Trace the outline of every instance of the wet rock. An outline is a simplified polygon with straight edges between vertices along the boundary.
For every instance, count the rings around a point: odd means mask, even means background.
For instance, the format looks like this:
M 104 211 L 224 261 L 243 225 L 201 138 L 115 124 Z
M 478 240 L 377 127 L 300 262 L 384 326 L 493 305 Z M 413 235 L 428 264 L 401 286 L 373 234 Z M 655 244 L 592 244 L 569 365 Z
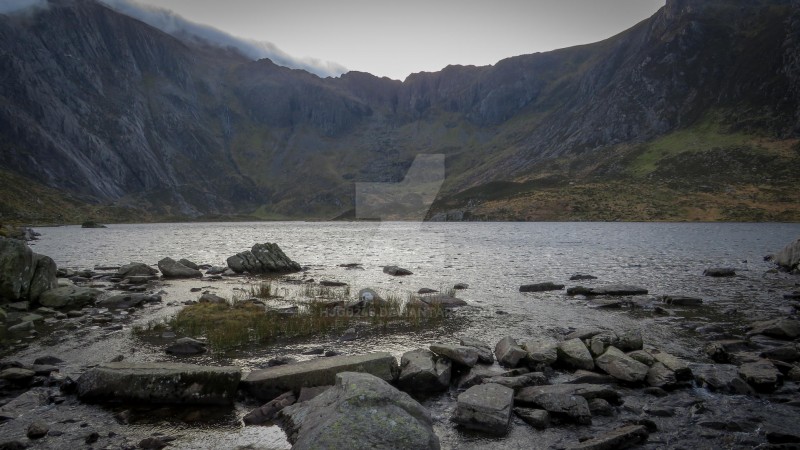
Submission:
M 321 355 L 325 353 L 325 349 L 322 347 L 316 347 L 305 351 L 300 354 L 305 355 Z
M 473 348 L 477 350 L 478 354 L 478 362 L 484 364 L 490 364 L 494 363 L 494 356 L 491 347 L 486 343 L 480 340 L 468 337 L 460 340 L 460 345 Z
M 603 354 L 607 348 L 618 344 L 618 336 L 613 332 L 604 332 L 594 336 L 586 341 L 585 343 L 591 354 L 596 357 Z
M 577 273 L 578 274 L 574 274 L 568 279 L 571 281 L 575 281 L 592 280 L 597 279 L 597 277 L 589 274 L 585 274 Z
M 101 292 L 100 290 L 84 287 L 70 286 L 60 287 L 43 292 L 39 298 L 39 303 L 44 306 L 59 309 L 77 309 L 94 303 Z
M 211 293 L 204 293 L 199 297 L 198 302 L 199 303 L 225 304 L 228 303 L 226 299 L 215 294 Z
M 780 267 L 787 271 L 791 271 L 797 268 L 800 261 L 800 237 L 785 247 L 775 256 L 774 261 Z
M 288 437 L 295 450 L 315 448 L 353 448 L 354 443 L 364 448 L 393 450 L 399 448 L 440 449 L 438 438 L 433 431 L 430 413 L 408 395 L 396 389 L 382 379 L 365 373 L 341 372 L 335 376 L 335 385 L 311 400 L 284 408 L 279 414 Z
M 466 283 L 456 283 L 453 287 L 454 290 L 465 290 L 469 288 L 469 285 Z
M 520 368 L 505 370 L 497 366 L 490 366 L 476 365 L 460 377 L 455 384 L 460 389 L 465 389 L 483 383 L 483 380 L 493 377 L 501 376 L 504 377 L 513 377 L 529 373 L 529 370 L 525 368 Z
M 515 397 L 515 401 L 522 403 L 536 406 L 547 411 L 550 415 L 573 422 L 586 425 L 591 424 L 591 413 L 589 409 L 588 402 L 585 398 L 579 395 L 574 395 L 564 392 L 553 392 L 540 389 L 545 387 L 538 388 L 526 388 L 520 391 Z
M 553 340 L 530 340 L 523 343 L 521 347 L 527 352 L 526 358 L 529 363 L 534 366 L 540 365 L 549 366 L 556 362 L 557 358 L 557 351 L 558 343 Z
M 507 433 L 513 406 L 514 391 L 507 387 L 496 384 L 484 384 L 474 386 L 459 395 L 455 412 L 452 420 L 463 427 L 497 435 L 503 435 Z
M 243 388 L 260 400 L 267 401 L 287 391 L 299 392 L 301 387 L 325 386 L 334 384 L 336 373 L 354 371 L 368 373 L 386 381 L 394 381 L 398 372 L 398 367 L 395 358 L 389 353 L 382 352 L 355 356 L 337 356 L 317 359 L 252 371 L 242 382 Z
M 26 434 L 28 438 L 33 440 L 40 439 L 46 436 L 49 430 L 49 426 L 46 422 L 40 421 L 35 421 L 28 426 Z
M 395 276 L 404 276 L 413 275 L 413 272 L 407 269 L 392 265 L 383 267 L 383 272 L 390 275 Z
M 676 378 L 678 381 L 689 380 L 692 378 L 691 370 L 685 361 L 668 353 L 656 350 L 653 350 L 649 352 L 655 359 L 666 367 L 666 368 L 675 373 Z
M 288 364 L 294 363 L 297 361 L 293 358 L 288 356 L 282 356 L 270 359 L 267 363 L 267 367 L 273 367 Z
M 250 251 L 243 252 L 227 258 L 228 267 L 235 273 L 240 273 L 247 272 L 252 274 L 275 273 L 283 273 L 296 272 L 302 269 L 300 265 L 287 257 L 277 244 L 273 243 L 266 243 L 262 244 L 255 244 Z
M 602 355 L 595 360 L 596 366 L 615 378 L 627 382 L 640 382 L 645 380 L 649 371 L 649 367 L 631 358 L 620 350 L 614 347 L 609 347 Z
M 775 390 L 782 378 L 781 374 L 775 366 L 769 360 L 761 360 L 756 362 L 743 364 L 739 369 L 739 376 L 752 386 L 759 392 L 771 392 Z
M 177 262 L 182 265 L 188 268 L 196 270 L 199 270 L 200 268 L 197 264 L 187 259 L 183 258 L 182 258 L 177 261 Z
M 519 287 L 519 292 L 540 292 L 560 290 L 564 289 L 565 286 L 562 284 L 558 284 L 551 282 L 544 282 L 542 283 L 523 285 Z
M 583 370 L 577 370 L 572 374 L 572 378 L 565 383 L 572 384 L 614 384 L 618 382 L 617 379 L 609 375 Z
M 177 438 L 170 436 L 166 436 L 160 435 L 158 436 L 153 436 L 143 439 L 139 442 L 138 447 L 143 450 L 160 450 L 170 445 L 169 443 L 175 440 Z
M 569 396 L 579 396 L 584 398 L 588 401 L 597 398 L 602 398 L 610 402 L 615 403 L 619 402 L 620 394 L 610 386 L 606 385 L 588 384 L 557 384 L 555 385 L 546 385 L 523 388 L 516 394 L 515 399 L 523 403 L 532 403 L 532 399 L 538 395 L 545 393 L 549 394 Z
M 431 351 L 450 360 L 455 364 L 468 367 L 473 367 L 478 362 L 479 356 L 477 349 L 471 347 L 456 345 L 433 344 L 429 347 Z
M 156 303 L 161 301 L 161 296 L 157 295 L 141 294 L 123 294 L 119 295 L 115 295 L 104 299 L 99 300 L 94 304 L 98 307 L 102 307 L 110 309 L 125 309 L 139 307 L 146 303 Z
M 48 356 L 37 357 L 33 362 L 34 365 L 50 365 L 54 366 L 63 364 L 66 362 L 61 359 L 55 356 L 47 355 Z
M 205 343 L 188 337 L 184 337 L 177 340 L 166 348 L 165 351 L 170 354 L 184 356 L 200 354 L 207 352 L 207 348 Z
M 42 293 L 57 287 L 58 283 L 56 277 L 56 265 L 51 258 L 33 252 L 24 241 L 0 237 L 0 298 L 6 302 L 27 301 L 37 301 Z
M 249 413 L 243 417 L 243 422 L 247 425 L 260 425 L 270 421 L 274 420 L 282 409 L 295 403 L 297 399 L 292 391 L 283 394 Z
M 705 354 L 714 361 L 720 363 L 727 363 L 731 362 L 733 353 L 735 353 L 749 350 L 753 348 L 753 344 L 747 341 L 741 340 L 722 340 L 709 343 L 703 349 Z
M 535 372 L 531 373 L 510 377 L 502 376 L 495 376 L 482 379 L 483 384 L 498 384 L 512 389 L 516 391 L 526 387 L 542 385 L 547 384 L 547 377 L 541 372 Z
M 517 367 L 522 359 L 527 357 L 528 353 L 517 344 L 516 340 L 511 337 L 505 337 L 496 344 L 494 352 L 497 361 L 502 365 L 508 367 Z
M 613 416 L 615 411 L 614 408 L 607 400 L 599 398 L 595 398 L 588 402 L 588 404 L 590 411 L 593 416 Z
M 137 276 L 148 276 L 146 277 L 154 276 L 158 274 L 157 270 L 144 263 L 133 262 L 126 265 L 119 267 L 113 277 L 121 279 Z
M 703 275 L 710 277 L 731 277 L 736 276 L 735 269 L 731 268 L 709 268 L 704 270 Z
M 143 402 L 155 404 L 164 404 L 225 405 L 233 403 L 241 376 L 239 367 L 213 367 L 173 363 L 132 363 L 120 362 L 103 364 L 83 373 L 77 381 L 78 396 L 81 400 L 95 402 Z
M 578 369 L 592 370 L 595 366 L 591 355 L 585 344 L 581 340 L 576 338 L 562 342 L 557 346 L 558 362 L 573 368 Z
M 462 299 L 442 294 L 437 295 L 433 295 L 422 297 L 420 300 L 424 303 L 429 306 L 440 306 L 443 308 L 448 309 L 460 307 L 469 305 L 468 303 Z
M 197 278 L 202 277 L 202 273 L 198 270 L 186 266 L 177 261 L 173 260 L 172 258 L 166 257 L 157 262 L 158 267 L 162 274 L 166 278 Z
M 401 358 L 400 367 L 400 374 L 398 380 L 398 386 L 404 391 L 427 392 L 433 392 L 445 390 L 449 388 L 451 373 L 451 363 L 447 358 L 438 357 L 428 350 L 419 349 L 404 353 Z
M 800 321 L 792 319 L 776 319 L 774 320 L 758 322 L 754 323 L 752 328 L 748 335 L 755 335 L 759 334 L 779 339 L 788 340 L 793 340 L 800 337 Z
M 592 295 L 592 288 L 581 286 L 576 286 L 567 288 L 566 294 L 569 296 L 575 296 L 579 295 L 588 296 Z
M 19 395 L 1 407 L 0 408 L 0 421 L 7 420 L 14 420 L 48 403 L 49 393 L 47 389 L 43 388 L 34 388 Z
M 641 287 L 630 285 L 607 285 L 605 286 L 588 288 L 580 286 L 568 290 L 568 295 L 574 295 L 597 296 L 603 295 L 612 296 L 625 296 L 644 295 L 648 294 L 648 290 Z
M 733 392 L 733 387 L 732 382 L 738 379 L 738 369 L 735 365 L 721 364 L 696 364 L 690 366 L 696 382 L 701 386 L 705 386 L 711 390 L 723 392 Z
M 526 423 L 537 429 L 546 429 L 550 424 L 550 415 L 546 410 L 516 407 L 513 410 L 515 414 L 521 418 Z
M 617 340 L 615 346 L 616 347 L 624 352 L 643 350 L 643 340 L 641 330 L 635 329 L 621 331 L 617 333 Z
M 677 378 L 675 372 L 671 370 L 661 362 L 655 362 L 648 370 L 646 378 L 647 385 L 660 388 L 671 387 L 677 384 Z
M 27 384 L 37 375 L 34 371 L 26 368 L 16 367 L 11 367 L 0 371 L 0 380 L 4 380 L 10 382 L 14 384 L 21 385 Z
M 647 440 L 649 436 L 647 428 L 641 425 L 628 425 L 611 431 L 573 446 L 567 447 L 568 450 L 614 450 L 637 446 Z
M 219 266 L 212 266 L 206 270 L 206 275 L 222 275 L 227 269 L 227 267 Z
M 686 296 L 664 296 L 660 299 L 666 304 L 674 306 L 681 306 L 685 307 L 690 306 L 700 306 L 703 302 L 701 298 L 692 297 Z

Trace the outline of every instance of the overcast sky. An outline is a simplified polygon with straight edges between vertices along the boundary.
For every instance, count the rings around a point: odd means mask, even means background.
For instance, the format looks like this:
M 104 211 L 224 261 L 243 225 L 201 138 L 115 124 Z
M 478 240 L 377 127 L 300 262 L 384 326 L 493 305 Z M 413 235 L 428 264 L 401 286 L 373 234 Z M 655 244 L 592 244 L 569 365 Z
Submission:
M 341 64 L 347 68 L 402 80 L 412 72 L 437 71 L 450 64 L 487 65 L 508 57 L 599 41 L 614 35 L 651 16 L 664 4 L 665 0 L 341 0 L 137 0 L 141 3 L 167 8 L 192 21 L 210 25 L 240 37 L 273 43 L 283 51 L 295 57 L 310 57 Z

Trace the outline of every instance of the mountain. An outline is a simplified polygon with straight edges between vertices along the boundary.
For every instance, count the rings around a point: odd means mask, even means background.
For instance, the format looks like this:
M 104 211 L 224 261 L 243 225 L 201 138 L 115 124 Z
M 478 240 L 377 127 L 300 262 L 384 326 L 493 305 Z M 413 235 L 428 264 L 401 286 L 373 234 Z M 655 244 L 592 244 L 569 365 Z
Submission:
M 312 219 L 353 216 L 356 182 L 400 182 L 418 153 L 446 154 L 446 179 L 429 216 L 432 220 L 585 220 L 800 220 L 800 198 L 795 181 L 800 164 L 800 2 L 785 0 L 671 0 L 651 18 L 605 41 L 556 51 L 509 58 L 487 67 L 450 66 L 437 73 L 415 73 L 402 82 L 356 72 L 329 79 L 259 60 L 185 36 L 172 36 L 93 0 L 49 0 L 48 7 L 0 17 L 0 221 L 74 222 L 89 218 L 111 221 L 246 217 Z

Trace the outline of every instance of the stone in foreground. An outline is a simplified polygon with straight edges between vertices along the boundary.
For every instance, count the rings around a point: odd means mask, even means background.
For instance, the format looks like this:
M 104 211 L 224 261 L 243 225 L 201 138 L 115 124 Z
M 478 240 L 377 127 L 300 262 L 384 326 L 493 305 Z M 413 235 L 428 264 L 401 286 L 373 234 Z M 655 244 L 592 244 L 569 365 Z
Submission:
M 490 383 L 472 387 L 458 396 L 458 401 L 453 418 L 454 422 L 467 428 L 497 435 L 503 435 L 507 433 L 513 406 L 514 391 L 507 387 L 496 384 Z
M 336 374 L 343 372 L 361 372 L 370 374 L 386 381 L 394 381 L 398 372 L 398 368 L 396 360 L 390 353 L 381 352 L 354 356 L 337 356 L 317 359 L 291 364 L 277 366 L 251 372 L 242 382 L 244 388 L 259 400 L 268 401 L 287 391 L 299 392 L 301 388 L 331 385 L 336 381 Z
M 451 363 L 447 358 L 438 357 L 428 350 L 419 349 L 404 353 L 401 359 L 400 368 L 400 374 L 398 380 L 398 384 L 404 391 L 423 392 L 434 392 L 448 389 L 451 376 Z
M 454 363 L 462 366 L 473 367 L 478 362 L 479 356 L 477 349 L 471 347 L 456 345 L 433 344 L 428 348 L 433 352 L 449 359 Z
M 216 367 L 171 363 L 136 363 L 120 362 L 103 364 L 82 374 L 77 381 L 78 396 L 83 401 L 117 403 L 124 402 L 158 404 L 197 405 L 227 405 L 233 403 L 241 376 L 240 368 L 231 366 Z
M 286 407 L 278 415 L 294 450 L 329 448 L 366 448 L 378 450 L 409 449 L 440 449 L 439 440 L 433 431 L 430 413 L 410 396 L 398 390 L 382 379 L 365 373 L 344 372 L 335 375 L 335 385 L 309 401 Z
M 558 361 L 576 369 L 590 370 L 594 369 L 594 361 L 588 349 L 580 339 L 575 338 L 560 343 L 557 349 Z
M 762 359 L 758 361 L 744 364 L 739 369 L 739 376 L 750 384 L 759 392 L 770 392 L 774 391 L 782 379 L 782 375 L 771 361 Z
M 612 450 L 628 448 L 638 445 L 646 441 L 649 435 L 647 428 L 642 425 L 627 425 L 581 443 L 567 448 L 570 450 Z
M 640 382 L 644 381 L 648 373 L 649 367 L 646 365 L 631 358 L 615 347 L 608 347 L 604 353 L 596 359 L 595 363 L 599 368 L 615 378 L 627 382 Z
M 515 407 L 513 412 L 523 420 L 523 421 L 537 429 L 544 429 L 548 427 L 550 423 L 550 414 L 545 410 L 525 408 L 519 408 Z
M 496 344 L 495 349 L 495 356 L 500 364 L 507 367 L 517 367 L 522 359 L 528 356 L 528 353 L 517 344 L 516 340 L 511 337 L 505 337 Z

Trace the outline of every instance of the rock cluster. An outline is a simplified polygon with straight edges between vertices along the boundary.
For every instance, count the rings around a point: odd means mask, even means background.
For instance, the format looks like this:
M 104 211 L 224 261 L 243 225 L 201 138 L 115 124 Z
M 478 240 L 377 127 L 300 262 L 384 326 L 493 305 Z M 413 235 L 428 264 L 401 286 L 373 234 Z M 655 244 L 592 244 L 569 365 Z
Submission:
M 266 243 L 262 244 L 256 244 L 248 251 L 243 252 L 227 258 L 227 265 L 234 273 L 242 273 L 246 272 L 252 274 L 277 273 L 287 273 L 299 271 L 302 269 L 300 265 L 287 257 L 277 244 L 273 243 Z

